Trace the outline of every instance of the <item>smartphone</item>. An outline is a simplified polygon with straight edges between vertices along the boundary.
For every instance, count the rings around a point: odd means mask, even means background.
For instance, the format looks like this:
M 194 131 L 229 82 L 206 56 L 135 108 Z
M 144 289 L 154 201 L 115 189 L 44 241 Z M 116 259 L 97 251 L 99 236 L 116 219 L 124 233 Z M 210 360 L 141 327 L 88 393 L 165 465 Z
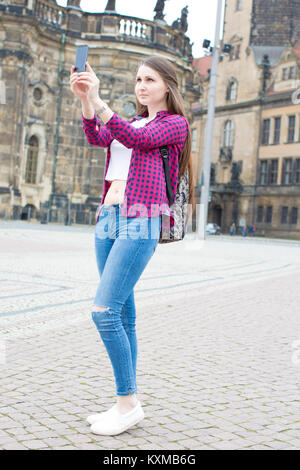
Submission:
M 76 50 L 75 69 L 76 72 L 84 72 L 86 69 L 86 63 L 88 55 L 88 45 L 79 45 Z

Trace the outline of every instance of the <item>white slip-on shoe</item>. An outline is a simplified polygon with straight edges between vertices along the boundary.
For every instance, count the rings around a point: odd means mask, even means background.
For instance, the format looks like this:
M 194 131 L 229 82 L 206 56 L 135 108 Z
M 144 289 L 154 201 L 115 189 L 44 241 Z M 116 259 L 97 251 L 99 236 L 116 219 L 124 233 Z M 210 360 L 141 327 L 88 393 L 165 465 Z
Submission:
M 111 414 L 112 410 L 114 410 L 117 406 L 117 404 L 114 405 L 108 410 L 104 412 L 96 414 L 90 415 L 87 417 L 86 421 L 91 425 L 105 417 L 106 415 Z
M 135 408 L 125 414 L 121 413 L 115 408 L 111 410 L 110 409 L 111 413 L 107 413 L 103 419 L 97 421 L 91 425 L 91 429 L 92 433 L 102 435 L 117 435 L 125 431 L 135 425 L 139 422 L 144 418 L 144 412 L 142 408 L 141 404 L 138 400 L 138 403 Z

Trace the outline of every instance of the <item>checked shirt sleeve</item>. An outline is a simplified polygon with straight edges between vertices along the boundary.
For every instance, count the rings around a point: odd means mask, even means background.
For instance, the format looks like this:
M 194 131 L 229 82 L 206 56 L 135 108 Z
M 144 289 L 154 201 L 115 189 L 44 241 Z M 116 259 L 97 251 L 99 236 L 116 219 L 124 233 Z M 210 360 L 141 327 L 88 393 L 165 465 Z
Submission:
M 114 139 L 106 125 L 102 125 L 100 120 L 95 113 L 94 118 L 90 119 L 85 119 L 81 112 L 82 118 L 82 128 L 89 144 L 102 147 L 108 147 Z
M 149 126 L 140 128 L 136 128 L 119 116 L 115 112 L 106 124 L 107 128 L 114 137 L 116 139 L 128 148 L 136 148 L 147 149 L 156 148 L 163 145 L 173 144 L 177 144 L 183 147 L 186 138 L 188 133 L 188 123 L 183 116 L 176 114 L 170 115 L 165 118 L 158 121 Z

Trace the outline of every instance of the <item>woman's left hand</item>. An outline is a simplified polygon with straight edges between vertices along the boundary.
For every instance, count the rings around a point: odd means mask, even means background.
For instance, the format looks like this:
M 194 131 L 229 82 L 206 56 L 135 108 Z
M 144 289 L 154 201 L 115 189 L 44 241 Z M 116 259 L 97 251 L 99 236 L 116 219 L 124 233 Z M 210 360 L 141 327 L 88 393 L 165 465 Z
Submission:
M 91 104 L 95 104 L 99 98 L 99 91 L 100 81 L 91 67 L 87 61 L 86 64 L 86 71 L 84 72 L 79 72 L 78 74 L 77 83 L 80 84 L 86 85 L 87 89 L 86 94 L 86 96 L 88 100 Z

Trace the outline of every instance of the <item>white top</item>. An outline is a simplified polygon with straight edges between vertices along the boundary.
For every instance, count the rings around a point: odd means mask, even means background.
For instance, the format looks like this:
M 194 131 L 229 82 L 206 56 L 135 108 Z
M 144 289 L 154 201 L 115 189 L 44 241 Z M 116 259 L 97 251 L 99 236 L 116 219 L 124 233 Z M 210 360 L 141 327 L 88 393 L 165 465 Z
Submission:
M 121 180 L 127 180 L 131 157 L 132 153 L 132 149 L 126 147 L 117 140 L 115 138 L 111 143 L 110 149 L 111 153 L 109 165 L 107 173 L 105 178 L 108 182 L 116 179 Z M 144 118 L 135 121 L 130 124 L 136 128 L 142 127 L 146 124 L 151 121 L 149 118 Z

